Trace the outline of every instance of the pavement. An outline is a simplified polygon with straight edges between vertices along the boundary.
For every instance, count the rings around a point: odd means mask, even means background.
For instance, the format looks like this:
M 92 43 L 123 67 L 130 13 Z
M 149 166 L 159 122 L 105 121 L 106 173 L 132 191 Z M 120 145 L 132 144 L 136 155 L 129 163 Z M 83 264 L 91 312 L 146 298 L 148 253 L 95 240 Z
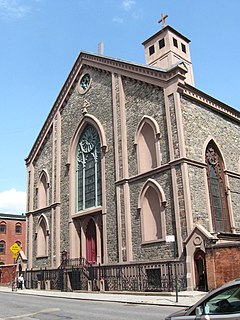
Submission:
M 175 293 L 153 293 L 119 292 L 115 293 L 105 292 L 64 292 L 52 290 L 38 290 L 30 289 L 16 290 L 12 291 L 12 287 L 0 286 L 0 292 L 6 292 L 14 294 L 33 295 L 38 296 L 42 296 L 56 298 L 63 298 L 68 299 L 98 301 L 113 302 L 135 304 L 155 305 L 164 306 L 188 307 L 196 302 L 202 297 L 206 294 L 206 292 L 194 291 L 184 291 L 178 292 L 177 298 Z

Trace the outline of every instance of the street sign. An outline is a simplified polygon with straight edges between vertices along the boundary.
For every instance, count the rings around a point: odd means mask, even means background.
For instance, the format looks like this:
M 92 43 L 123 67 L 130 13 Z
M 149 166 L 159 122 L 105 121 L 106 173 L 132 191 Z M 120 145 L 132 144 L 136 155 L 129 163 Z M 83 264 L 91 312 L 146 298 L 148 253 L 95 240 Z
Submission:
M 11 250 L 13 254 L 17 254 L 21 249 L 19 245 L 16 243 L 15 243 L 10 247 L 10 251 Z
M 175 242 L 175 236 L 173 235 L 167 235 L 166 238 L 166 242 Z

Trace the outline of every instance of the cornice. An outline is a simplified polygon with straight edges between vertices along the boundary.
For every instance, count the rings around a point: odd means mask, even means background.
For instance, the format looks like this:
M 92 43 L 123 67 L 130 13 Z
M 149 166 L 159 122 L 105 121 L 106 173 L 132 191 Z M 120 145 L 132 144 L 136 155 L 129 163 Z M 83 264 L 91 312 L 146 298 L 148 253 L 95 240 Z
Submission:
M 202 104 L 203 104 L 216 111 L 239 123 L 240 121 L 240 112 L 233 108 L 210 96 L 194 87 L 185 84 L 183 87 L 180 83 L 179 86 L 178 92 L 185 96 Z
M 60 202 L 56 202 L 46 207 L 42 208 L 40 208 L 26 212 L 26 216 L 29 217 L 31 215 L 39 215 L 43 213 L 45 213 L 51 210 L 51 209 L 55 209 L 55 208 L 60 206 Z
M 178 75 L 178 76 L 182 76 L 185 78 L 186 69 L 182 61 L 167 70 L 161 68 L 140 64 L 135 63 L 107 57 L 83 52 L 81 55 L 82 63 L 86 63 L 86 65 L 94 67 L 108 71 L 112 73 L 116 73 L 124 76 L 133 78 L 137 80 L 143 81 L 163 87 L 167 87 L 167 82 Z

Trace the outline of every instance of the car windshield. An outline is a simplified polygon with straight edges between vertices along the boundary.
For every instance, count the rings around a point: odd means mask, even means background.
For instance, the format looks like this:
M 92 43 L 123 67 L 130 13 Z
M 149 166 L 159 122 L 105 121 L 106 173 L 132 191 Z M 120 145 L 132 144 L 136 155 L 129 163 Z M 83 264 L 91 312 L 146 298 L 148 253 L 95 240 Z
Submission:
M 229 288 L 226 288 L 219 292 L 204 303 L 204 313 L 207 314 L 225 314 L 229 313 L 240 312 L 240 285 L 236 285 Z

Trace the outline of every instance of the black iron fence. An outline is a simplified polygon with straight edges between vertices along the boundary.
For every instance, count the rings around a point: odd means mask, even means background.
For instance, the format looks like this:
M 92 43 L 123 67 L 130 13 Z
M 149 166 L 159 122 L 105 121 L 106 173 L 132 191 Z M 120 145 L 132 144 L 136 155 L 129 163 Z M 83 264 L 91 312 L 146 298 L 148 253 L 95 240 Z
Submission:
M 173 292 L 177 289 L 179 291 L 186 290 L 186 270 L 185 263 L 180 261 L 163 262 L 155 263 L 148 263 L 124 265 L 92 265 L 83 260 L 69 260 L 63 264 L 57 269 L 26 270 L 25 275 L 25 287 L 32 288 L 67 291 L 77 290 L 106 291 L 124 291 L 147 292 Z

